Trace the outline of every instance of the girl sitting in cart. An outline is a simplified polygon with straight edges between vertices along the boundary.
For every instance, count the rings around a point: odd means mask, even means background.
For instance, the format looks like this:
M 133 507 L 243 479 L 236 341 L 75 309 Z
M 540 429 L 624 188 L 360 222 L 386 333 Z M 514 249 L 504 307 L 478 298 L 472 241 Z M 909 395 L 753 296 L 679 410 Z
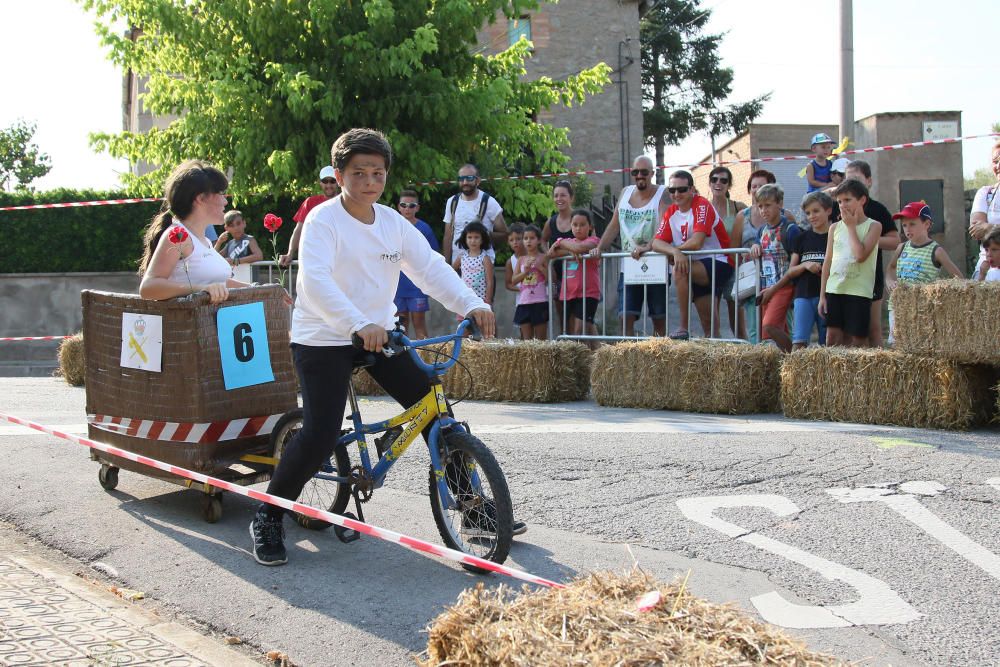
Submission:
M 249 284 L 232 279 L 232 268 L 227 260 L 218 253 L 205 235 L 208 226 L 224 224 L 224 213 L 228 202 L 224 193 L 228 186 L 228 181 L 224 174 L 216 168 L 202 161 L 189 160 L 176 167 L 166 182 L 164 196 L 166 209 L 155 216 L 146 229 L 144 240 L 144 253 L 139 265 L 139 273 L 142 278 L 139 293 L 145 299 L 162 300 L 204 291 L 208 293 L 213 304 L 227 300 L 229 288 L 247 287 Z

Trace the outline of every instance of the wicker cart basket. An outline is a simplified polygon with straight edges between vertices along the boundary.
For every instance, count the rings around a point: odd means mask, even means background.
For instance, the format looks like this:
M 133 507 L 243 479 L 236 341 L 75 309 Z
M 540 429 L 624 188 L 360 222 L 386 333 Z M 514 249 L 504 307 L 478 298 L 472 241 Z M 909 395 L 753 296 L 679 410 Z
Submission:
M 82 293 L 86 366 L 86 407 L 89 417 L 89 433 L 91 438 L 176 465 L 209 474 L 220 473 L 245 454 L 268 453 L 268 433 L 214 440 L 203 435 L 200 442 L 178 442 L 177 431 L 199 425 L 246 419 L 260 424 L 262 418 L 281 414 L 297 407 L 296 388 L 289 346 L 289 309 L 284 300 L 284 290 L 275 285 L 230 290 L 228 301 L 211 305 L 206 293 L 164 301 L 143 300 L 140 296 L 87 290 Z M 220 308 L 262 302 L 273 381 L 226 390 L 216 321 Z M 162 317 L 161 372 L 122 367 L 123 313 Z M 124 428 L 97 427 L 92 420 L 97 415 L 112 419 L 145 420 L 180 424 L 171 440 L 161 440 L 128 433 Z M 100 459 L 122 468 L 162 477 L 169 475 L 103 454 Z

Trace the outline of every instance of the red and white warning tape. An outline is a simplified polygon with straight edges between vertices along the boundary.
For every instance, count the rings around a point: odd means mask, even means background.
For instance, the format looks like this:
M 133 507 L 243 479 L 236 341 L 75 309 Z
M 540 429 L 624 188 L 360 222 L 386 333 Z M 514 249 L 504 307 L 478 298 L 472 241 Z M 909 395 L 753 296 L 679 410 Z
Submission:
M 42 341 L 61 340 L 71 338 L 71 335 L 63 335 L 59 336 L 38 336 L 16 337 L 0 337 L 0 342 L 7 341 Z
M 68 202 L 14 206 L 0 207 L 0 211 L 10 211 L 63 208 L 71 208 L 101 206 L 139 203 L 154 202 L 159 202 L 163 199 L 159 197 L 152 198 L 131 198 L 107 200 L 98 200 L 78 202 Z
M 282 414 L 202 423 L 184 423 L 126 418 L 101 415 L 88 415 L 88 422 L 101 430 L 111 431 L 130 436 L 153 440 L 194 443 L 209 443 L 270 434 Z
M 846 150 L 837 155 L 841 156 L 896 150 L 933 145 L 955 143 L 968 140 L 1000 136 L 1000 133 L 991 133 L 905 143 L 883 146 Z M 41 209 L 99 206 L 163 201 L 161 198 L 137 198 L 131 199 L 101 200 L 0 207 L 0 212 Z M 569 176 L 612 174 L 630 171 L 631 167 L 592 170 L 575 170 L 524 175 L 488 177 L 482 181 L 530 180 Z M 660 170 L 708 166 L 798 160 L 809 160 L 815 157 L 814 153 L 807 155 L 764 157 L 715 162 L 689 163 L 657 166 Z M 458 183 L 453 179 L 448 180 L 432 180 L 410 184 L 414 186 L 425 187 Z
M 560 588 L 564 585 L 536 575 L 398 533 L 252 489 L 133 453 L 86 438 L 70 434 L 24 419 L 0 412 L 0 420 L 23 426 L 118 457 L 180 476 L 204 484 L 273 505 L 367 535 L 403 546 L 413 551 L 434 556 L 487 570 L 539 585 Z

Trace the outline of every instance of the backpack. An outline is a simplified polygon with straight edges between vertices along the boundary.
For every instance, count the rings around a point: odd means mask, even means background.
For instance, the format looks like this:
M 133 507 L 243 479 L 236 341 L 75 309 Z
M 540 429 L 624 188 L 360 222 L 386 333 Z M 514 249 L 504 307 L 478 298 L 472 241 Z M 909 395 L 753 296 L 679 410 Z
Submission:
M 490 196 L 487 192 L 483 192 L 480 201 L 478 216 L 473 222 L 479 222 L 481 223 L 485 215 Z M 455 224 L 455 215 L 456 213 L 460 195 L 456 194 L 451 199 L 449 203 L 450 219 L 451 224 Z

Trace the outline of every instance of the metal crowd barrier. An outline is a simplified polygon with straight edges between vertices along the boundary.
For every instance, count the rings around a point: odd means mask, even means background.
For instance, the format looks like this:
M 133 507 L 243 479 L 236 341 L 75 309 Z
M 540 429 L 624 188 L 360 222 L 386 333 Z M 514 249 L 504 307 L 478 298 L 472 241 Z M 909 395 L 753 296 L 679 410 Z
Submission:
M 561 286 L 554 285 L 553 260 L 548 265 L 548 285 L 560 290 L 549 299 L 549 339 L 608 341 L 633 340 L 643 340 L 651 337 L 648 329 L 649 311 L 648 288 L 650 284 L 657 285 L 661 283 L 643 283 L 643 301 L 642 310 L 636 320 L 636 326 L 642 323 L 642 335 L 626 336 L 626 318 L 627 284 L 623 285 L 622 302 L 618 306 L 621 311 L 621 335 L 608 335 L 607 328 L 609 320 L 607 312 L 609 299 L 607 260 L 616 265 L 619 270 L 609 272 L 617 279 L 624 280 L 621 266 L 623 258 L 632 258 L 630 253 L 617 252 L 600 254 L 601 311 L 601 333 L 597 335 L 585 334 L 568 334 L 568 315 L 567 300 L 560 299 Z M 717 316 L 716 299 L 710 298 L 710 327 L 704 338 L 732 342 L 750 342 L 738 337 L 742 303 L 737 301 L 734 310 L 734 318 L 731 324 L 735 337 L 727 338 L 713 336 Z M 719 255 L 735 255 L 734 281 L 746 254 L 750 252 L 746 247 L 725 249 L 706 249 L 681 252 L 692 258 Z M 664 332 L 670 335 L 670 278 L 672 270 L 668 262 L 664 305 Z M 689 336 L 692 329 L 693 284 L 692 273 L 688 270 L 688 299 L 687 306 Z M 562 301 L 562 334 L 555 336 L 555 303 L 558 299 Z M 583 273 L 582 290 L 583 294 L 582 313 L 586 318 L 586 287 L 587 271 L 581 266 Z M 716 262 L 712 262 L 710 296 L 716 293 Z M 562 263 L 562 276 L 566 274 L 565 262 L 576 259 L 571 255 L 554 259 Z M 593 254 L 580 255 L 581 264 L 588 259 L 594 259 Z M 754 299 L 760 296 L 759 280 L 756 285 Z M 761 309 L 757 308 L 758 328 L 760 332 Z M 650 251 L 642 256 L 654 255 L 665 256 L 661 253 Z M 725 302 L 725 297 L 719 296 L 719 305 Z M 685 303 L 677 306 L 685 308 Z M 614 288 L 617 294 L 617 282 Z

